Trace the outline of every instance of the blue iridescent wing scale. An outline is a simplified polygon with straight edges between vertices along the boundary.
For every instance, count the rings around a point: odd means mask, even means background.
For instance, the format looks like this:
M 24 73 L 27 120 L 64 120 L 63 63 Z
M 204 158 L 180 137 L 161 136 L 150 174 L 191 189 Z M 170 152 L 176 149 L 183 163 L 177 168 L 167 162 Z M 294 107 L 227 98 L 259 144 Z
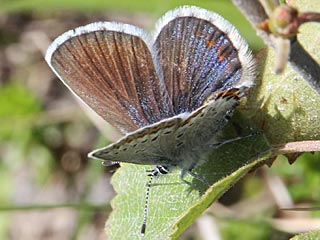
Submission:
M 181 7 L 163 16 L 158 23 L 154 36 L 155 39 L 154 48 L 157 53 L 157 58 L 169 95 L 170 100 L 174 108 L 175 114 L 183 112 L 190 112 L 202 106 L 207 99 L 214 93 L 223 91 L 229 88 L 242 86 L 251 87 L 254 74 L 253 67 L 254 63 L 247 46 L 233 26 L 219 15 L 196 7 Z

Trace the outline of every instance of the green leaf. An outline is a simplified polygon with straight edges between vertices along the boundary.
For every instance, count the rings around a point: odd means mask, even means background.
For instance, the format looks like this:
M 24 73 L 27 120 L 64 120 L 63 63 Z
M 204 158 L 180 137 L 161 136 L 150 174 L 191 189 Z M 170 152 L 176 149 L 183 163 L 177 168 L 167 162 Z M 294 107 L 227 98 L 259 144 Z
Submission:
M 294 141 L 311 140 L 320 140 L 320 95 L 317 93 L 288 65 L 285 71 L 282 75 L 275 75 L 274 70 L 275 55 L 273 49 L 267 50 L 267 58 L 262 70 L 262 78 L 258 78 L 255 87 L 252 89 L 247 106 L 246 114 L 252 118 L 258 128 L 262 130 L 268 140 L 272 145 Z M 319 49 L 320 41 L 320 23 L 308 23 L 299 28 L 299 32 L 298 37 L 299 41 L 312 57 L 320 64 L 320 53 Z M 301 0 L 299 1 L 294 1 L 300 11 L 316 11 L 320 12 L 320 1 Z
M 320 238 L 320 231 L 309 231 L 311 232 L 304 233 L 297 235 L 290 239 L 291 240 L 319 240 Z
M 311 140 L 315 140 L 320 139 L 320 97 L 300 76 L 288 66 L 285 72 L 280 76 L 273 73 L 274 59 L 274 54 L 273 50 L 269 50 L 264 72 L 261 82 L 257 82 L 250 96 L 247 110 L 244 110 L 252 119 L 258 127 L 266 136 L 268 140 L 272 145 L 294 141 Z
M 192 224 L 201 213 L 243 176 L 249 171 L 258 166 L 269 156 L 269 146 L 262 135 L 257 135 L 225 145 L 211 152 L 209 159 L 194 171 L 199 175 L 206 178 L 212 185 L 201 197 L 198 191 L 192 189 L 187 185 L 181 181 L 179 170 L 154 179 L 150 190 L 148 216 L 146 234 L 143 239 L 166 239 L 170 238 L 175 239 L 191 224 Z M 113 211 L 106 224 L 106 229 L 109 239 L 141 239 L 140 231 L 143 219 L 143 214 L 145 202 L 146 186 L 148 179 L 146 171 L 152 169 L 152 166 L 140 166 L 132 164 L 122 164 L 120 169 L 113 176 L 112 183 L 118 195 L 112 200 L 112 205 Z M 240 125 L 243 130 L 249 121 L 238 113 L 236 117 L 237 119 L 237 129 Z M 191 181 L 204 192 L 207 189 L 205 185 L 191 177 L 187 180 Z M 231 135 L 235 136 L 231 122 L 227 128 L 228 136 L 223 137 L 227 139 L 232 139 Z

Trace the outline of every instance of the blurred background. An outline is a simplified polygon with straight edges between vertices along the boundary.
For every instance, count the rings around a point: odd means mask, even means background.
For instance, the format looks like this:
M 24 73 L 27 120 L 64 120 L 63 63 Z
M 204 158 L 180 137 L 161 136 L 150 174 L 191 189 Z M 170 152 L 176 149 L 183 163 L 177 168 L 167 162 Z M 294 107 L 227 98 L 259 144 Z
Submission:
M 99 161 L 87 159 L 87 153 L 95 148 L 106 145 L 117 139 L 120 135 L 105 123 L 91 114 L 86 114 L 71 94 L 55 76 L 44 61 L 44 54 L 51 41 L 67 30 L 96 21 L 119 21 L 134 24 L 149 30 L 153 28 L 155 21 L 168 10 L 180 5 L 196 5 L 216 12 L 222 15 L 236 26 L 255 52 L 264 46 L 245 19 L 229 0 L 180 1 L 176 0 L 169 1 L 155 0 L 146 2 L 138 0 L 134 1 L 96 0 L 87 1 L 0 0 L 0 239 L 105 239 L 104 224 L 111 210 L 110 201 L 115 194 L 109 182 L 113 172 L 103 167 Z M 224 239 L 287 239 L 295 233 L 320 225 L 319 211 L 286 212 L 279 210 L 284 207 L 291 207 L 295 203 L 305 206 L 311 206 L 320 202 L 319 153 L 302 155 L 291 167 L 283 156 L 270 168 L 262 168 L 249 175 L 227 193 L 218 203 L 214 204 L 180 239 L 205 239 L 205 229 L 217 227 L 220 236 Z

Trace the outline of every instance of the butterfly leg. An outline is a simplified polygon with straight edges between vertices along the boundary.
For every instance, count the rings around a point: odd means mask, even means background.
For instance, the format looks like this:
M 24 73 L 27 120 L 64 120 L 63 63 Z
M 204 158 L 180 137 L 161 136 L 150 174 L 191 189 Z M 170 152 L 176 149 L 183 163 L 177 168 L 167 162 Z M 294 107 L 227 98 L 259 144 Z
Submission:
M 199 175 L 194 173 L 195 172 L 191 172 L 193 171 L 191 170 L 186 171 L 193 177 L 198 180 L 207 185 L 208 186 L 210 186 L 210 183 L 204 178 Z
M 240 140 L 247 138 L 253 137 L 261 133 L 259 132 L 256 132 L 249 134 L 245 136 L 241 136 L 226 140 L 225 141 L 212 144 L 209 145 L 210 148 L 217 148 L 226 144 L 234 142 Z
M 196 179 L 202 182 L 208 186 L 210 186 L 209 182 L 207 180 L 200 176 L 192 172 L 192 169 L 182 169 L 180 176 L 180 178 L 181 180 L 192 188 L 200 192 L 201 194 L 201 189 L 199 189 L 199 187 L 192 183 L 184 179 L 184 177 L 187 173 L 189 174 Z

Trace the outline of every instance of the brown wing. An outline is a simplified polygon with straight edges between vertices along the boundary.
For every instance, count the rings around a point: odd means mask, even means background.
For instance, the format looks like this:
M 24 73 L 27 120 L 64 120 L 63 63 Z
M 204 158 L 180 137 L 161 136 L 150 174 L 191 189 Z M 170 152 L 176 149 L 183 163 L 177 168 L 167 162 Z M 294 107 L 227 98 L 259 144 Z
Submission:
M 165 98 L 166 94 L 164 84 L 160 83 L 155 68 L 150 50 L 144 38 L 146 39 L 145 33 L 140 29 L 129 25 L 116 23 L 102 22 L 98 22 L 67 32 L 55 40 L 49 48 L 46 55 L 46 60 L 50 66 L 54 71 L 67 86 L 74 93 L 108 122 L 119 129 L 124 133 L 133 131 L 139 128 L 158 121 L 165 118 L 172 116 L 172 109 Z

